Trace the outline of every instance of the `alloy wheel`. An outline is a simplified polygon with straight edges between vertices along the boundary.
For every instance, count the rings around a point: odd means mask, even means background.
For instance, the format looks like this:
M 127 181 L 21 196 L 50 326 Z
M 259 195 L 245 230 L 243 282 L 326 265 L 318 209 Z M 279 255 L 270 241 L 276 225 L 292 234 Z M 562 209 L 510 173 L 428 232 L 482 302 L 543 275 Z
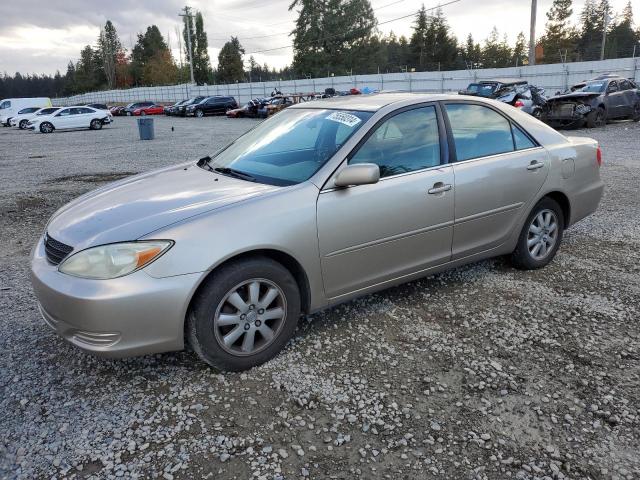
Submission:
M 241 356 L 252 355 L 264 349 L 274 341 L 285 323 L 287 307 L 286 298 L 282 289 L 272 281 L 261 278 L 253 278 L 245 281 L 235 286 L 226 293 L 216 310 L 213 324 L 216 341 L 227 352 L 233 355 Z
M 527 248 L 532 258 L 536 260 L 542 260 L 548 256 L 553 250 L 556 244 L 558 236 L 558 220 L 555 213 L 549 209 L 544 209 L 539 212 L 532 220 L 529 226 L 527 238 Z

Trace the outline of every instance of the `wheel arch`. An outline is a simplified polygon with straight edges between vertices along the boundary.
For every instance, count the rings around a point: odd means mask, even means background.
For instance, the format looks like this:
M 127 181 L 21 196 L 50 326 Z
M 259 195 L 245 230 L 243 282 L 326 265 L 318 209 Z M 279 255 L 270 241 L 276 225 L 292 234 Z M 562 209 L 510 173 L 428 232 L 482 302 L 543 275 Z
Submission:
M 194 290 L 189 300 L 186 315 L 189 315 L 194 300 L 202 288 L 215 277 L 216 272 L 222 267 L 236 261 L 249 258 L 263 257 L 271 259 L 283 265 L 293 276 L 298 286 L 300 293 L 301 313 L 309 313 L 311 302 L 311 291 L 309 281 L 306 273 L 300 262 L 291 255 L 280 250 L 267 248 L 262 248 L 238 253 L 224 260 L 212 268 L 200 281 L 198 285 Z
M 547 197 L 552 199 L 558 203 L 561 207 L 564 219 L 564 230 L 570 225 L 571 217 L 571 205 L 568 196 L 564 193 L 558 190 L 546 193 L 542 198 Z

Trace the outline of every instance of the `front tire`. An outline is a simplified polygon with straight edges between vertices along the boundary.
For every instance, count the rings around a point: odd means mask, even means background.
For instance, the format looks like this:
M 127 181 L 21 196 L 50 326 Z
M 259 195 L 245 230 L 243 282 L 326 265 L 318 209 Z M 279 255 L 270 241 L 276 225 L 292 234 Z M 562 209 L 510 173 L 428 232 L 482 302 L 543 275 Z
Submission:
M 202 118 L 204 116 L 204 112 L 201 110 L 199 109 L 195 111 L 195 116 L 199 118 Z
M 27 125 L 28 121 L 29 120 L 21 120 L 18 125 L 19 129 L 25 129 Z
M 41 123 L 39 128 L 41 133 L 48 134 L 48 133 L 52 133 L 54 130 L 54 128 L 52 124 L 48 122 L 43 122 L 45 123 Z
M 521 231 L 516 248 L 512 255 L 512 262 L 516 268 L 527 270 L 538 269 L 543 267 L 550 263 L 555 256 L 562 240 L 565 221 L 562 210 L 557 202 L 549 197 L 545 197 L 538 202 L 529 215 Z
M 212 276 L 196 295 L 187 319 L 186 334 L 188 342 L 199 357 L 211 366 L 224 371 L 242 371 L 264 363 L 278 354 L 294 333 L 300 314 L 300 295 L 297 283 L 291 273 L 279 263 L 266 257 L 256 257 L 232 262 L 215 271 Z
M 606 125 L 607 118 L 605 110 L 603 107 L 598 107 L 597 109 L 592 111 L 587 115 L 586 124 L 587 128 L 593 128 L 602 126 Z
M 633 112 L 631 118 L 634 122 L 640 122 L 640 102 L 639 102 L 635 104 Z
M 93 119 L 90 123 L 90 127 L 88 127 L 92 130 L 98 130 L 102 129 L 103 123 L 102 125 L 102 121 L 97 119 Z

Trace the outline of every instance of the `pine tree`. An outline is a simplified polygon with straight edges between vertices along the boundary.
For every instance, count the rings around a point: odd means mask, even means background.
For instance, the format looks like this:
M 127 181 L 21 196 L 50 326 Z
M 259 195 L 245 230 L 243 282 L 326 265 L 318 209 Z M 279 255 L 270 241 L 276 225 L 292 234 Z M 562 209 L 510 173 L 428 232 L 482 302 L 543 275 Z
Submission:
M 101 29 L 97 44 L 97 53 L 102 62 L 102 68 L 104 72 L 108 88 L 111 89 L 115 88 L 116 82 L 116 67 L 118 55 L 123 52 L 123 48 L 113 23 L 109 20 L 107 20 L 103 29 Z
M 428 38 L 430 34 L 430 22 L 424 4 L 423 4 L 417 15 L 413 28 L 413 32 L 410 41 L 411 54 L 410 63 L 415 66 L 420 71 L 425 69 L 426 65 L 428 42 Z
M 517 37 L 515 45 L 512 54 L 512 61 L 511 63 L 515 66 L 519 66 L 523 65 L 527 62 L 528 58 L 528 43 L 526 38 L 523 32 L 520 32 Z
M 231 37 L 230 41 L 226 42 L 219 53 L 218 57 L 217 80 L 221 83 L 232 83 L 244 80 L 244 72 L 242 56 L 245 52 L 237 37 Z
M 204 31 L 203 18 L 201 13 L 197 12 L 195 16 L 195 38 L 193 56 L 194 54 L 194 61 L 193 65 L 195 82 L 199 84 L 203 84 L 207 82 L 211 68 L 208 50 L 208 41 L 206 32 Z
M 614 25 L 609 34 L 607 42 L 607 58 L 621 58 L 633 56 L 634 51 L 634 46 L 636 46 L 636 55 L 640 53 L 640 30 L 634 30 L 633 12 L 630 0 L 626 5 L 622 13 L 620 21 Z
M 570 20 L 573 13 L 572 4 L 572 0 L 554 0 L 552 6 L 546 15 L 547 17 L 545 32 L 540 42 L 543 48 L 544 60 L 549 63 L 558 62 L 565 59 L 571 59 L 575 57 L 575 52 L 577 44 L 577 33 L 575 29 L 571 24 Z
M 177 68 L 166 43 L 160 31 L 156 25 L 149 26 L 144 34 L 138 34 L 137 42 L 132 51 L 131 56 L 131 71 L 134 84 L 141 85 L 157 85 L 165 83 L 173 83 L 177 81 L 178 73 Z

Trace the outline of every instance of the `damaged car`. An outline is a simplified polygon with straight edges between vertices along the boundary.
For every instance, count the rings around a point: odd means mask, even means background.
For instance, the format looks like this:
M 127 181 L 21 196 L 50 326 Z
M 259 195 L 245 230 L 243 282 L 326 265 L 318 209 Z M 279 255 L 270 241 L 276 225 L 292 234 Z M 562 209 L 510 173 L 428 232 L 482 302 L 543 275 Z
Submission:
M 516 78 L 514 79 L 502 78 L 504 79 L 493 79 L 474 82 L 468 85 L 467 88 L 458 92 L 459 95 L 463 95 L 478 96 L 486 98 L 494 99 L 513 106 L 537 118 L 541 117 L 545 107 L 546 99 L 544 96 L 544 89 L 531 85 L 525 80 Z
M 640 92 L 637 85 L 631 80 L 610 75 L 603 76 L 574 85 L 567 91 L 548 99 L 547 104 L 542 120 L 555 127 L 585 127 L 592 128 L 605 125 L 611 119 L 632 119 L 636 122 L 640 120 Z

